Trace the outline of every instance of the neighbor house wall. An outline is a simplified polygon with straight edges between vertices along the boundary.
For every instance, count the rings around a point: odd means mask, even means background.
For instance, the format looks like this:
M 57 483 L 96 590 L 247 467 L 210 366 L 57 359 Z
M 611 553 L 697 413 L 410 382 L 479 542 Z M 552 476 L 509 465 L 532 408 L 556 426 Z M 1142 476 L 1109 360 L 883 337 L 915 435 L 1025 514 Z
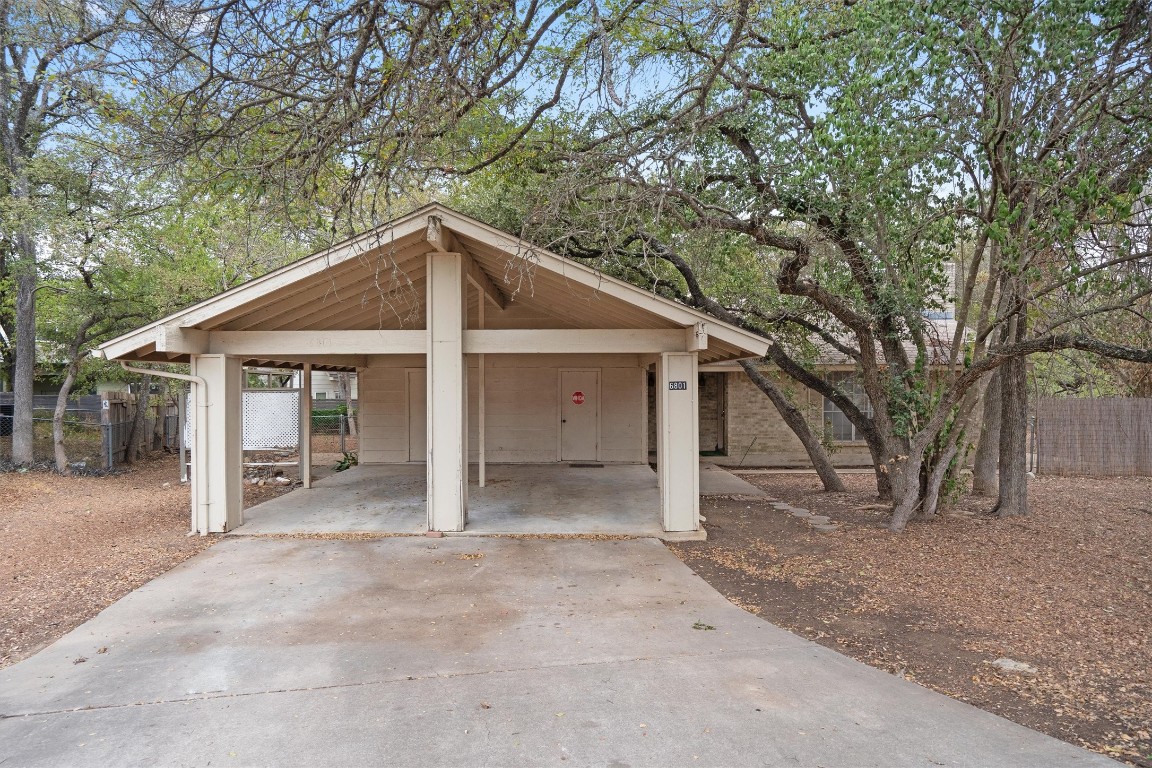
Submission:
M 726 387 L 726 374 L 704 374 L 700 375 L 699 396 L 699 443 L 701 451 L 713 451 L 724 446 L 723 434 L 721 434 L 719 412 L 723 407 L 724 399 L 722 395 L 722 389 Z
M 331 407 L 343 403 L 343 397 L 337 377 L 339 375 L 325 371 L 314 371 L 312 379 L 312 389 L 314 402 L 314 407 Z M 350 378 L 351 400 L 357 400 L 359 395 L 359 388 L 358 375 L 354 373 Z
M 596 370 L 600 371 L 600 424 L 599 461 L 619 463 L 643 463 L 646 459 L 644 445 L 644 372 L 637 355 L 565 355 L 555 354 L 485 355 L 486 425 L 486 461 L 493 463 L 528 463 L 559 461 L 560 372 L 564 369 Z M 405 368 L 424 368 L 423 356 L 388 356 L 373 359 L 368 367 L 360 371 L 360 463 L 368 464 L 408 462 L 408 416 Z M 469 356 L 468 376 L 469 460 L 479 461 L 478 392 L 479 373 L 476 356 Z
M 773 404 L 753 383 L 743 371 L 725 371 L 724 376 L 726 390 L 727 450 L 725 456 L 708 457 L 709 461 L 726 466 L 810 467 L 811 463 L 803 446 L 783 420 Z M 813 429 L 819 434 L 823 431 L 823 397 L 775 370 L 769 369 L 764 372 L 793 398 L 793 402 L 801 408 Z M 866 444 L 862 441 L 835 443 L 831 456 L 834 465 L 842 467 L 871 466 L 871 459 Z M 701 429 L 703 434 L 704 422 L 715 417 L 701 407 Z

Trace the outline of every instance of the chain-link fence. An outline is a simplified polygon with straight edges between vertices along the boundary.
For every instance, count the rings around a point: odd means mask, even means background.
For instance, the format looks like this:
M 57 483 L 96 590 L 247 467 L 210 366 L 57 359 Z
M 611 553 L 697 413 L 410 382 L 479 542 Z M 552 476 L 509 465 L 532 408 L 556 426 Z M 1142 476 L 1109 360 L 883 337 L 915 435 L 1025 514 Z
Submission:
M 311 447 L 314 454 L 325 453 L 358 453 L 358 433 L 354 433 L 354 414 L 352 419 L 341 409 L 330 409 L 328 410 L 314 410 L 312 414 L 312 440 Z
M 91 471 L 112 469 L 124 463 L 134 427 L 135 404 L 121 394 L 109 396 L 85 396 L 70 402 L 63 424 L 65 450 L 74 469 Z M 298 461 L 299 423 L 298 390 L 245 390 L 243 398 L 245 464 L 270 466 L 295 465 Z M 182 438 L 186 447 L 191 439 L 186 424 L 181 424 L 177 407 L 169 401 L 164 405 L 151 403 L 133 441 L 141 452 L 163 450 L 174 453 L 180 450 Z M 340 454 L 359 451 L 354 412 L 352 418 L 342 408 L 314 410 L 311 420 L 313 454 Z M 54 460 L 52 426 L 55 396 L 36 396 L 34 415 L 34 453 L 38 463 L 51 464 Z M 11 393 L 0 393 L 8 396 L 0 399 L 0 463 L 11 462 L 13 409 Z
M 124 462 L 130 440 L 143 452 L 162 450 L 177 451 L 179 443 L 178 417 L 174 407 L 152 403 L 133 440 L 134 407 L 123 400 L 83 397 L 71 402 L 62 422 L 64 450 L 74 470 L 88 471 L 113 469 Z M 46 407 L 45 399 L 56 400 L 52 397 L 35 397 L 33 416 L 33 452 L 38 463 L 49 464 L 54 462 L 53 420 L 54 406 Z M 0 462 L 10 462 L 12 457 L 13 409 L 9 397 L 7 402 L 0 401 Z

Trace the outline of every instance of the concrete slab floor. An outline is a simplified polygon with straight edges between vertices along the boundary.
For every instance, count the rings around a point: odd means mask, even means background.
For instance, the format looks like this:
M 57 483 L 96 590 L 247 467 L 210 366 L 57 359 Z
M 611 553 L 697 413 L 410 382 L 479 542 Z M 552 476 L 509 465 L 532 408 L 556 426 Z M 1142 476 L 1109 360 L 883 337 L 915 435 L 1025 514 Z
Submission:
M 421 533 L 427 530 L 425 494 L 426 474 L 424 465 L 407 465 L 358 466 L 316 481 L 311 489 L 298 489 L 245 510 L 243 514 L 243 524 L 232 532 L 243 535 L 264 534 L 371 532 L 378 533 Z
M 563 464 L 488 464 L 485 488 L 478 487 L 477 466 L 472 465 L 469 492 L 467 533 L 475 535 L 518 533 L 537 534 L 607 534 L 641 536 L 663 536 L 656 474 L 646 465 L 611 465 L 579 467 Z M 366 532 L 391 533 L 420 533 L 426 530 L 426 476 L 424 464 L 362 465 L 317 481 L 311 490 L 297 490 L 244 511 L 244 524 L 234 531 L 237 535 Z M 721 469 L 701 469 L 701 493 L 706 494 L 764 495 L 761 490 Z
M 27 766 L 190 765 L 275 765 L 534 766 L 544 764 L 638 766 L 982 766 L 1106 766 L 1114 763 L 884 673 L 785 632 L 727 602 L 652 538 L 622 541 L 404 538 L 365 541 L 228 539 L 137 590 L 37 655 L 0 672 L 0 764 Z

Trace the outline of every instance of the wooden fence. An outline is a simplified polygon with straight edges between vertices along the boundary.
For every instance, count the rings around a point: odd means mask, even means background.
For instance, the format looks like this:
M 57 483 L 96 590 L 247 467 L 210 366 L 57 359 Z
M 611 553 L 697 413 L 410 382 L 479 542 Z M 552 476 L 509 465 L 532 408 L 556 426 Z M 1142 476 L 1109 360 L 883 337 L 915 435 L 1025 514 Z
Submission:
M 1126 398 L 1041 398 L 1037 404 L 1037 471 L 1046 474 L 1076 474 L 1109 476 L 1130 475 L 1152 475 L 1152 399 Z

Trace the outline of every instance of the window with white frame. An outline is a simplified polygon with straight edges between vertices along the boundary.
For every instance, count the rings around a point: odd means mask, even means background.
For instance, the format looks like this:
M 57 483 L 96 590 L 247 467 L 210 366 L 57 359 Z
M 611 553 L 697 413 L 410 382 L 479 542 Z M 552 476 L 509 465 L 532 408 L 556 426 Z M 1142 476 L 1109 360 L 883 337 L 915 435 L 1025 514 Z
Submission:
M 856 427 L 833 401 L 824 397 L 823 418 L 826 431 L 833 441 L 844 442 L 863 440 Z M 873 416 L 871 404 L 855 372 L 849 371 L 836 371 L 826 373 L 825 379 L 843 393 L 868 416 Z

